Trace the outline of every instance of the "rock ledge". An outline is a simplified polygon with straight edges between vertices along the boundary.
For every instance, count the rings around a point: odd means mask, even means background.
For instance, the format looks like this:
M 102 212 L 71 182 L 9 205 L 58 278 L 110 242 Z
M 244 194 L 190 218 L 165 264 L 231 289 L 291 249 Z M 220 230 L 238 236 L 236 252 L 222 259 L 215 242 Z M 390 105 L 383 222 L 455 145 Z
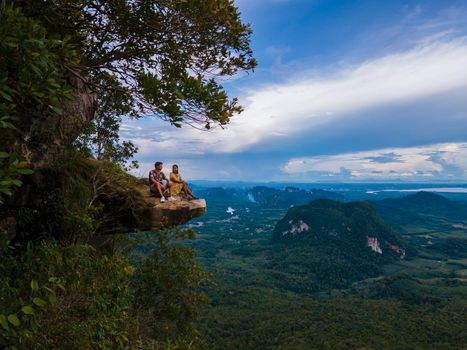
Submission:
M 171 227 L 184 224 L 193 218 L 204 215 L 206 211 L 206 201 L 203 199 L 198 199 L 189 201 L 178 196 L 176 201 L 167 201 L 161 204 L 160 199 L 150 194 L 148 185 L 138 186 L 138 190 L 142 196 L 148 208 L 141 215 L 146 216 L 141 223 L 144 227 L 137 227 L 143 230 L 156 227 L 160 228 L 165 227 Z
M 151 219 L 152 227 L 170 227 L 186 223 L 192 218 L 200 216 L 204 214 L 206 210 L 206 203 L 204 199 L 191 200 L 179 199 L 175 201 L 160 203 L 160 199 L 158 198 L 151 197 L 154 202 L 154 204 L 151 209 Z

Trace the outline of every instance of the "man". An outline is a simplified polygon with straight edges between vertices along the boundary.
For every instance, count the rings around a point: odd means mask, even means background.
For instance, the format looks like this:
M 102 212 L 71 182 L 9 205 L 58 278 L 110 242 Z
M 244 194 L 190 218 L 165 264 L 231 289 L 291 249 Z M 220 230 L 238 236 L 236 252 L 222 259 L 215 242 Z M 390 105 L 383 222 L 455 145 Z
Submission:
M 160 195 L 160 202 L 162 203 L 166 201 L 164 193 L 168 191 L 170 195 L 170 188 L 171 186 L 164 173 L 162 172 L 163 164 L 162 162 L 155 162 L 155 168 L 149 172 L 149 176 L 150 190 L 153 193 Z M 167 198 L 170 201 L 174 201 L 177 199 L 171 196 Z

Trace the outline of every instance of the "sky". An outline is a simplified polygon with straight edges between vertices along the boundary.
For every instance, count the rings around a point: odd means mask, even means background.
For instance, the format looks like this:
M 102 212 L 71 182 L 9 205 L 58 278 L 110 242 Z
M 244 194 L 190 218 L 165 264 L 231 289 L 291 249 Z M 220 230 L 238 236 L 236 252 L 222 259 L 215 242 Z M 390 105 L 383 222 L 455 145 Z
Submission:
M 153 117 L 124 121 L 121 127 L 121 138 L 132 140 L 140 149 L 136 157 L 141 166 L 132 173 L 145 177 L 156 161 L 164 161 L 164 171 L 169 174 L 172 164 L 177 163 L 184 178 L 188 180 L 217 180 L 274 182 L 467 182 L 467 1 L 331 0 L 236 0 L 243 20 L 250 23 L 253 30 L 252 47 L 259 64 L 253 73 L 239 75 L 222 82 L 231 97 L 237 96 L 246 110 L 233 118 L 227 127 L 204 132 L 184 125 L 180 130 Z

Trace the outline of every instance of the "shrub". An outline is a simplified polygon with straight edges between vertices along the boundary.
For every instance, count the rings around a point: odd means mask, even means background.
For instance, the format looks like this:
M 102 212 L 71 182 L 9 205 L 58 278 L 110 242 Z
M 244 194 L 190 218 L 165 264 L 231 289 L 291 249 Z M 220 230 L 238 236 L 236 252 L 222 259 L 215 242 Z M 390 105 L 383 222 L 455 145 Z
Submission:
M 0 245 L 1 254 L 0 271 L 2 282 L 0 286 L 0 347 L 10 349 L 170 349 L 199 348 L 202 343 L 194 324 L 199 309 L 206 299 L 202 288 L 208 277 L 198 266 L 192 249 L 177 243 L 179 238 L 187 238 L 192 233 L 179 230 L 161 232 L 136 236 L 138 247 L 134 249 L 134 239 L 125 241 L 127 249 L 105 253 L 89 245 L 62 245 L 55 241 L 47 240 L 37 244 L 30 243 L 26 246 L 11 246 L 3 233 Z

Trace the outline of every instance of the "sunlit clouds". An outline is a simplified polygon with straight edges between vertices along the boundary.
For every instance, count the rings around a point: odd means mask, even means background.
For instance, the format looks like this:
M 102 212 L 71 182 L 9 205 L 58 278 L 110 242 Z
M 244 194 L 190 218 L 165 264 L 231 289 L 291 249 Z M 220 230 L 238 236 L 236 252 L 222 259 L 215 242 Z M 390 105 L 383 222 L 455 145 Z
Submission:
M 385 22 L 387 26 L 378 31 L 368 31 L 362 26 L 357 38 L 340 38 L 339 54 L 334 61 L 311 61 L 294 55 L 301 42 L 291 38 L 281 42 L 268 37 L 264 45 L 264 56 L 270 60 L 268 67 L 260 67 L 261 79 L 256 79 L 254 74 L 231 82 L 245 110 L 241 115 L 235 116 L 225 128 L 203 131 L 186 126 L 179 129 L 149 116 L 138 120 L 126 120 L 122 126 L 121 137 L 130 139 L 140 148 L 137 158 L 142 165 L 138 173 L 144 176 L 156 160 L 181 164 L 185 176 L 198 179 L 254 180 L 271 181 L 318 181 L 331 179 L 351 181 L 378 180 L 416 180 L 420 181 L 467 180 L 467 98 L 467 25 L 460 13 L 467 10 L 460 8 L 447 8 L 428 15 L 426 6 L 404 7 L 399 11 L 405 15 L 396 20 L 397 8 L 394 4 L 393 22 Z M 348 39 L 362 45 L 359 56 L 342 51 Z M 332 57 L 333 48 L 323 44 L 327 57 Z M 275 6 L 286 10 L 289 2 L 277 2 Z M 252 6 L 258 11 L 267 3 Z M 369 47 L 379 48 L 378 52 L 370 52 Z M 294 17 L 301 18 L 295 10 Z M 349 19 L 352 25 L 359 26 Z
M 415 179 L 422 180 L 442 178 L 459 180 L 465 178 L 467 174 L 467 143 L 450 143 L 446 144 L 437 144 L 421 147 L 399 148 L 384 149 L 327 156 L 320 156 L 290 159 L 282 168 L 283 172 L 290 175 L 295 175 L 299 177 L 305 175 L 314 179 L 334 177 L 345 179 L 365 180 L 386 179 Z
M 278 85 L 265 86 L 247 91 L 241 100 L 245 106 L 245 112 L 234 118 L 227 128 L 206 132 L 186 127 L 181 129 L 165 128 L 162 132 L 159 121 L 154 122 L 153 127 L 145 127 L 141 130 L 130 130 L 132 123 L 127 124 L 125 136 L 132 136 L 143 152 L 149 147 L 167 150 L 175 147 L 184 154 L 194 154 L 216 152 L 237 152 L 249 149 L 255 145 L 271 138 L 292 136 L 297 132 L 351 116 L 359 111 L 363 114 L 366 109 L 385 108 L 392 103 L 406 103 L 414 99 L 467 87 L 467 41 L 464 38 L 445 43 L 431 43 L 430 45 L 417 47 L 409 51 L 390 55 L 355 66 L 343 68 L 327 76 L 315 76 L 303 77 L 299 80 Z

